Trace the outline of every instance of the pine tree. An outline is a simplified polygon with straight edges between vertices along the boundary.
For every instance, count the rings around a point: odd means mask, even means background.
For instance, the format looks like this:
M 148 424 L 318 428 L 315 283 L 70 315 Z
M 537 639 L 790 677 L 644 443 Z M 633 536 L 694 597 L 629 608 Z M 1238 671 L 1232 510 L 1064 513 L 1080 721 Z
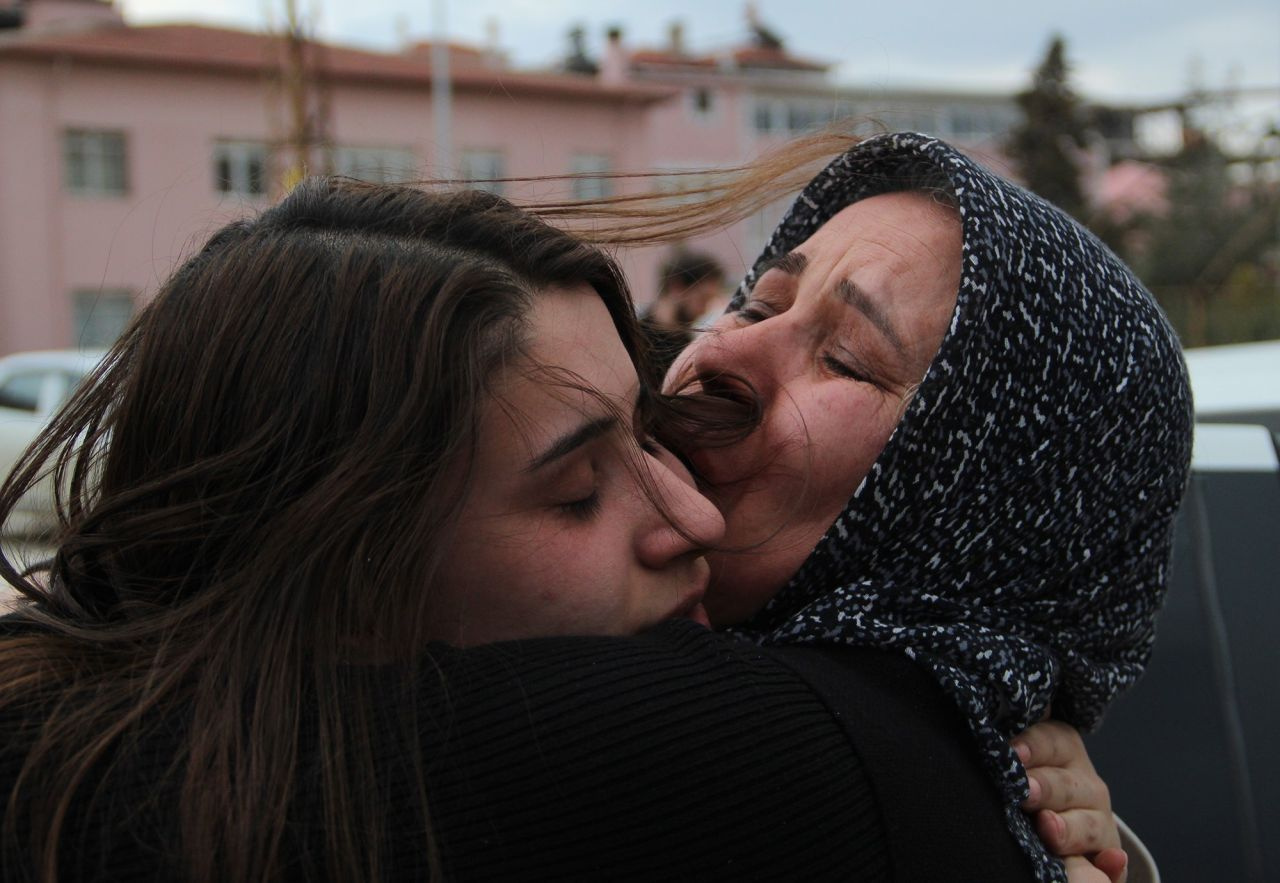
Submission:
M 1080 182 L 1080 171 L 1074 156 L 1075 150 L 1086 145 L 1086 130 L 1078 99 L 1068 83 L 1069 67 L 1066 61 L 1065 44 L 1061 36 L 1055 35 L 1044 59 L 1036 71 L 1031 88 L 1016 96 L 1024 115 L 1023 123 L 1011 133 L 1007 149 L 1028 188 L 1079 219 L 1085 217 L 1086 205 Z

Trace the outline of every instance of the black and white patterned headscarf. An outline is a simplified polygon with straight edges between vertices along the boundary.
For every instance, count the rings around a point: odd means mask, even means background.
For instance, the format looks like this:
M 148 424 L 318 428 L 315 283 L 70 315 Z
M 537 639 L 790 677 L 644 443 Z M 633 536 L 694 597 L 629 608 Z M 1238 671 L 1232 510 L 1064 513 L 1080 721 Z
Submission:
M 1148 292 L 1111 252 L 1059 210 L 982 168 L 943 142 L 913 133 L 870 138 L 833 162 L 808 185 L 780 224 L 757 263 L 794 249 L 846 205 L 883 192 L 923 188 L 949 192 L 958 204 L 963 226 L 963 270 L 953 319 L 938 354 L 890 440 L 843 512 L 784 590 L 740 632 L 763 642 L 839 642 L 899 649 L 931 671 L 964 712 L 1006 801 L 1008 821 L 1043 880 L 1065 880 L 1061 865 L 1049 857 L 1017 804 L 1027 796 L 1026 776 L 1006 740 L 1052 709 L 1055 717 L 1091 729 L 1116 693 L 1134 683 L 1149 657 L 1155 617 L 1167 583 L 1173 519 L 1188 478 L 1192 419 L 1189 387 L 1178 340 Z M 731 308 L 741 303 L 756 281 L 756 269 L 744 281 Z

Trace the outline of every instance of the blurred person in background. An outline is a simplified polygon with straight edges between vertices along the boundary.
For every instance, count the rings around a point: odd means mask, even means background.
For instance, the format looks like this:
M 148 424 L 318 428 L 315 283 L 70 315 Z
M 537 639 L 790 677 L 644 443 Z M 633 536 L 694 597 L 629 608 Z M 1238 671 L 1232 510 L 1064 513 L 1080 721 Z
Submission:
M 660 267 L 658 293 L 655 299 L 641 314 L 641 326 L 650 347 L 652 360 L 659 376 L 664 375 L 676 357 L 692 340 L 698 324 L 724 294 L 726 277 L 723 267 L 712 255 L 680 247 Z

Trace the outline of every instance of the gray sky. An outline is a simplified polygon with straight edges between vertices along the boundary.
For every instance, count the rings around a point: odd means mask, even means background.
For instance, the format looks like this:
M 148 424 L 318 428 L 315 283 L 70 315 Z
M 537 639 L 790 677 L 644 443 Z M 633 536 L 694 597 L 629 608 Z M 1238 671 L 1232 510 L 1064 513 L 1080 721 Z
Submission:
M 927 85 L 1021 88 L 1055 31 L 1065 35 L 1078 91 L 1096 99 L 1173 98 L 1194 81 L 1213 89 L 1230 84 L 1280 87 L 1280 4 L 1274 0 L 1071 0 L 1034 4 L 1021 0 L 915 0 L 911 2 L 834 2 L 830 0 L 756 0 L 761 18 L 785 38 L 792 52 L 837 64 L 836 75 L 842 81 L 870 85 Z M 630 46 L 663 44 L 670 22 L 683 20 L 688 46 L 708 50 L 736 42 L 745 34 L 744 0 L 645 0 L 641 3 L 612 0 L 448 0 L 448 29 L 453 39 L 484 44 L 490 21 L 497 23 L 499 43 L 519 65 L 547 65 L 563 54 L 566 30 L 576 22 L 587 27 L 590 48 L 598 51 L 607 25 L 621 24 Z M 432 31 L 432 0 L 299 0 L 300 9 L 317 9 L 323 38 L 385 49 L 397 47 L 399 29 L 406 26 L 411 37 L 426 38 Z M 203 0 L 117 0 L 131 22 L 194 21 L 261 28 L 270 8 L 283 10 L 284 0 L 221 0 L 215 5 Z

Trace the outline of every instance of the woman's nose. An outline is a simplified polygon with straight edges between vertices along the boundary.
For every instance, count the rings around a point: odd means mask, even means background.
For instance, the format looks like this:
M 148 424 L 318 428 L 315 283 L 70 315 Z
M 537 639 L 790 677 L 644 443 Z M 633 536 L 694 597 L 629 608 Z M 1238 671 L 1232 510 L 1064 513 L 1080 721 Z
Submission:
M 660 509 L 652 523 L 638 538 L 638 556 L 646 566 L 656 568 L 667 566 L 676 558 L 714 546 L 723 538 L 725 527 L 723 517 L 711 501 L 697 490 L 689 473 L 675 456 L 663 448 L 649 458 L 650 469 L 657 498 L 655 502 Z
M 711 331 L 705 339 L 695 344 L 699 349 L 691 353 L 690 366 L 704 389 L 713 393 L 719 377 L 736 377 L 746 381 L 758 396 L 767 401 L 799 367 L 805 350 L 803 342 L 795 334 L 786 316 L 776 316 L 755 323 Z

